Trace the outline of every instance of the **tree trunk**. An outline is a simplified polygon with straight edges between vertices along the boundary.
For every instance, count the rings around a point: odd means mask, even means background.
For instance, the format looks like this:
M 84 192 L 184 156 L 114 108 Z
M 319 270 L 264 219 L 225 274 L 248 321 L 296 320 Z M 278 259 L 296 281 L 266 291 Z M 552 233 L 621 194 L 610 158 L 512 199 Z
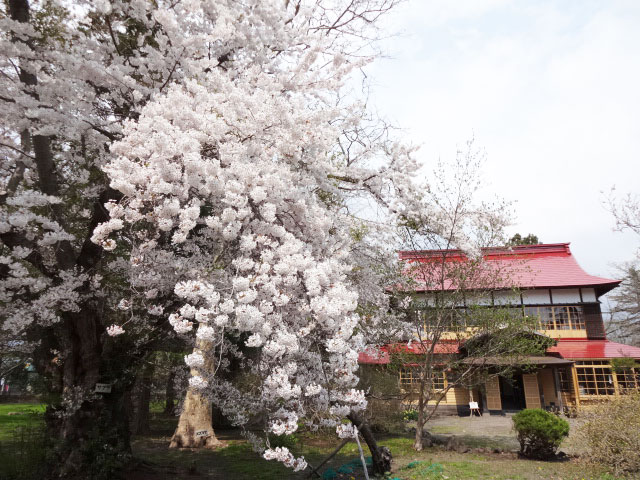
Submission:
M 223 445 L 216 437 L 212 425 L 212 410 L 211 401 L 206 397 L 189 388 L 184 401 L 182 410 L 176 430 L 171 440 L 169 448 L 206 448 L 213 449 Z M 211 346 L 206 342 L 198 339 L 194 352 L 201 352 L 205 358 L 205 362 L 204 371 L 213 371 L 213 358 Z M 200 374 L 194 367 L 191 371 L 192 376 Z
M 187 392 L 178 426 L 171 440 L 169 448 L 207 448 L 212 449 L 223 445 L 216 437 L 212 425 L 211 403 L 209 399 L 189 389 Z M 202 436 L 198 436 L 198 432 L 207 432 Z
M 150 433 L 149 410 L 151 391 L 151 382 L 155 365 L 151 363 L 147 363 L 140 371 L 134 384 L 131 399 L 132 412 L 130 420 L 130 433 L 133 435 L 144 435 Z
M 372 431 L 367 423 L 365 423 L 361 416 L 355 412 L 351 412 L 347 417 L 358 429 L 368 446 L 372 456 L 373 470 L 373 475 L 383 475 L 391 470 L 392 455 L 389 449 L 384 446 L 378 446 Z
M 413 448 L 417 451 L 422 451 L 423 447 L 423 432 L 425 421 L 425 412 L 431 395 L 426 395 L 425 392 L 430 392 L 432 387 L 432 379 L 430 369 L 432 368 L 430 364 L 424 365 L 420 380 L 418 400 L 418 416 L 416 422 L 416 430 Z
M 124 398 L 130 382 L 123 373 L 132 361 L 130 356 L 126 356 L 121 352 L 111 352 L 109 347 L 103 348 L 101 337 L 103 330 L 99 311 L 86 304 L 77 312 L 65 312 L 60 332 L 61 361 L 58 391 L 62 392 L 62 403 L 48 406 L 45 418 L 48 434 L 56 440 L 55 464 L 51 475 L 60 478 L 77 478 L 79 474 L 86 478 L 92 478 L 93 468 L 98 468 L 95 460 L 97 455 L 108 456 L 119 459 L 118 465 L 130 454 L 129 431 Z M 51 364 L 51 352 L 40 349 L 35 363 L 43 373 L 47 373 L 46 366 Z M 97 382 L 111 385 L 111 392 L 95 393 Z M 118 348 L 128 350 L 127 346 L 119 344 Z
M 420 396 L 418 402 L 418 416 L 416 422 L 416 429 L 414 442 L 413 446 L 416 451 L 422 451 L 423 447 L 423 430 L 425 421 L 424 420 L 424 400 L 421 387 Z
M 165 400 L 164 415 L 175 415 L 175 402 L 176 398 L 175 385 L 175 380 L 176 376 L 175 372 L 172 368 L 168 374 L 167 379 L 165 390 Z

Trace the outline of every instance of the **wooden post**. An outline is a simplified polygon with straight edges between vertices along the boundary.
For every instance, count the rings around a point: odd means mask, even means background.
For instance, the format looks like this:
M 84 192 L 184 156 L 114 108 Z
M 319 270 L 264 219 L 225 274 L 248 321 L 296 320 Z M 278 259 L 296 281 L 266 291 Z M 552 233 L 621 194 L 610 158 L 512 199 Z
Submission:
M 613 367 L 610 367 L 611 371 L 611 376 L 613 384 L 614 390 L 614 395 L 616 396 L 620 395 L 618 382 L 617 381 L 617 374 L 614 370 Z
M 558 367 L 553 367 L 554 382 L 555 384 L 556 391 L 556 395 L 558 402 L 558 407 L 562 413 L 563 407 L 562 390 L 559 378 L 558 369 Z
M 576 402 L 576 407 L 580 407 L 580 395 L 578 382 L 577 371 L 574 363 L 571 367 L 571 372 L 573 381 L 575 398 Z

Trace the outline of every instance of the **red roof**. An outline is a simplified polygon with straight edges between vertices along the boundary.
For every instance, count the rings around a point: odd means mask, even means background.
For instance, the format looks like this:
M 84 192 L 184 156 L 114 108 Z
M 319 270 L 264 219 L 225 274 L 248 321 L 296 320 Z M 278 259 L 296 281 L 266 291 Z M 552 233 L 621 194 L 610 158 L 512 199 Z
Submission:
M 401 353 L 424 354 L 431 344 L 414 341 L 410 343 L 399 343 L 387 345 L 380 347 L 371 347 L 363 352 L 359 353 L 358 362 L 361 364 L 386 364 L 390 363 L 390 353 Z M 459 342 L 455 341 L 443 341 L 436 343 L 434 350 L 434 354 L 450 354 L 459 353 Z
M 530 245 L 483 249 L 483 267 L 479 268 L 474 267 L 467 283 L 462 289 L 492 289 L 517 287 L 522 289 L 537 288 L 595 287 L 599 296 L 616 287 L 621 281 L 590 275 L 581 268 L 570 251 L 569 243 Z M 468 259 L 461 250 L 426 250 L 424 251 L 399 251 L 400 259 L 409 262 L 407 270 L 418 284 L 417 291 L 455 290 L 461 287 L 447 277 L 456 278 L 455 270 Z M 443 269 L 445 279 L 441 278 Z
M 547 353 L 559 353 L 563 358 L 572 359 L 603 359 L 625 357 L 640 359 L 640 348 L 604 340 L 565 339 L 557 340 L 557 345 L 548 349 Z
M 547 353 L 556 354 L 565 359 L 575 360 L 584 359 L 605 359 L 627 357 L 640 359 L 640 348 L 605 340 L 571 339 L 559 339 L 557 345 L 547 349 Z M 358 363 L 363 364 L 388 364 L 390 360 L 389 352 L 410 353 L 417 354 L 424 353 L 425 345 L 422 349 L 419 342 L 413 342 L 409 344 L 396 344 L 379 347 L 373 347 L 359 354 Z M 459 353 L 459 342 L 441 342 L 436 345 L 434 353 L 439 354 L 446 354 Z

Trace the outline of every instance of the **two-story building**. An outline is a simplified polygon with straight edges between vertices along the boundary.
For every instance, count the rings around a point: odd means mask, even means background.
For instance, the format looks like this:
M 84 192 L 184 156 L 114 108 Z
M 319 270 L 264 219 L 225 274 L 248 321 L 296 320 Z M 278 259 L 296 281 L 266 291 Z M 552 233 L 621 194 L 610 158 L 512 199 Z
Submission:
M 590 275 L 581 268 L 572 254 L 567 243 L 485 249 L 483 253 L 484 263 L 503 273 L 502 278 L 509 278 L 509 286 L 516 287 L 517 295 L 507 289 L 480 287 L 485 290 L 482 303 L 490 308 L 493 304 L 517 309 L 519 314 L 537 318 L 538 333 L 555 340 L 555 345 L 549 348 L 545 356 L 530 359 L 528 367 L 521 372 L 516 371 L 510 378 L 490 377 L 485 384 L 473 389 L 451 388 L 443 401 L 444 409 L 468 414 L 469 401 L 479 402 L 483 409 L 493 413 L 526 408 L 560 408 L 585 404 L 640 389 L 640 369 L 632 364 L 640 359 L 640 349 L 607 340 L 601 309 L 600 297 L 617 286 L 620 281 Z M 414 290 L 416 298 L 423 298 L 426 303 L 440 290 L 455 287 L 444 282 L 434 286 L 416 277 Z M 400 258 L 409 264 L 416 262 L 424 262 L 442 255 L 442 251 L 400 251 Z M 389 357 L 384 348 L 378 353 L 365 352 L 360 355 L 360 364 L 384 364 L 389 362 Z M 453 343 L 443 340 L 436 348 L 447 354 L 462 354 L 464 342 Z M 411 368 L 400 370 L 400 383 L 408 388 L 415 379 L 411 376 Z M 461 251 L 447 251 L 447 261 L 459 262 L 467 259 Z M 438 381 L 443 389 L 448 379 L 443 373 Z M 478 302 L 478 295 L 473 295 L 474 302 Z

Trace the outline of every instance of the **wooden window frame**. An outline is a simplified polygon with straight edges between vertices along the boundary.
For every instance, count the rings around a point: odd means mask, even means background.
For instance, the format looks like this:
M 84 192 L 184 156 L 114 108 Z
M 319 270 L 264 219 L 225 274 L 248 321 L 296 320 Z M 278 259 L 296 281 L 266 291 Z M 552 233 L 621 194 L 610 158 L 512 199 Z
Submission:
M 572 330 L 581 331 L 586 330 L 586 324 L 582 305 L 541 305 L 539 306 L 524 306 L 524 314 L 530 316 L 537 317 L 540 330 L 570 331 Z M 543 310 L 545 314 L 550 313 L 550 315 L 545 315 L 546 319 L 543 319 Z M 563 321 L 559 321 L 562 317 Z
M 617 381 L 619 393 L 623 394 L 629 392 L 635 392 L 640 391 L 640 367 L 624 367 L 615 372 L 614 371 Z
M 419 371 L 419 367 L 405 366 L 399 369 L 399 381 L 400 387 L 404 389 L 404 390 L 411 389 L 420 383 L 420 375 L 414 372 Z M 447 379 L 444 371 L 438 370 L 434 370 L 433 372 L 432 386 L 432 390 L 437 392 L 445 390 L 447 386 Z
M 607 360 L 583 360 L 575 362 L 578 390 L 580 397 L 592 397 L 599 398 L 613 396 L 617 394 L 616 383 L 613 370 L 610 364 Z

